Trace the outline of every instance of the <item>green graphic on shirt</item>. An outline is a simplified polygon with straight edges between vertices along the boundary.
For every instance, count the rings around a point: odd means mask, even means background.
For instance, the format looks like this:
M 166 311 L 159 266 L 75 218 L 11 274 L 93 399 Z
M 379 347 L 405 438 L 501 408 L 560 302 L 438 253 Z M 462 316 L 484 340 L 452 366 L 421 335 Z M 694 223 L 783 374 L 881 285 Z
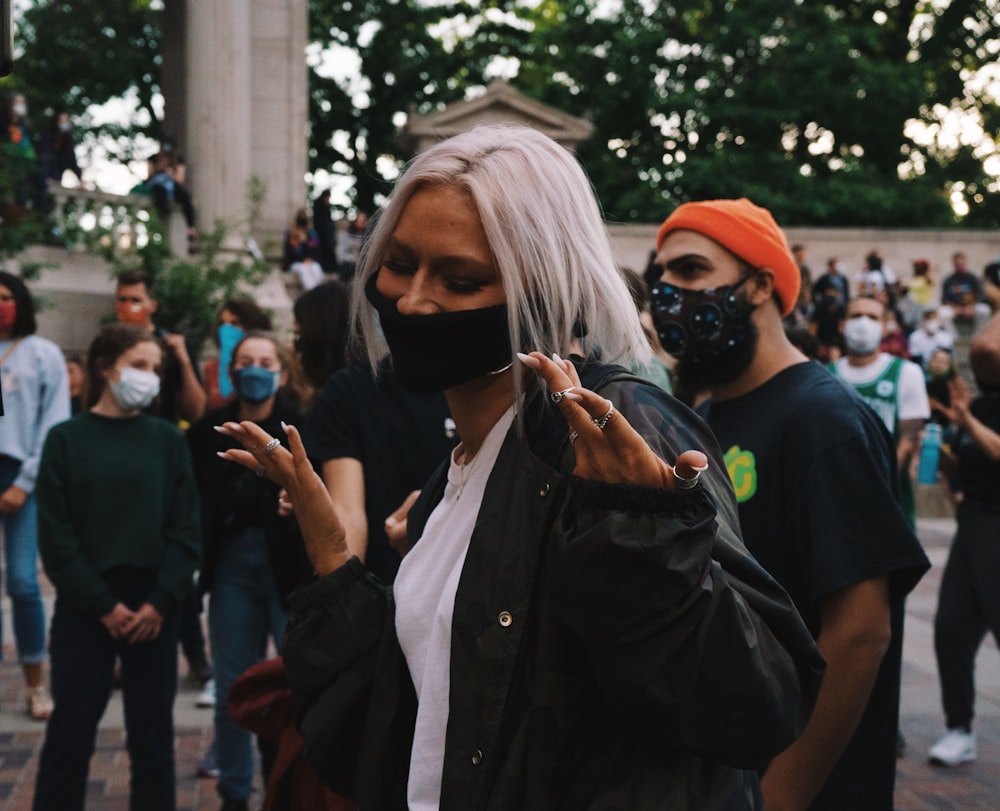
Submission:
M 754 453 L 748 450 L 742 450 L 738 445 L 734 445 L 726 452 L 724 457 L 728 472 L 733 485 L 738 503 L 746 502 L 755 495 L 757 487 L 757 480 L 756 461 Z

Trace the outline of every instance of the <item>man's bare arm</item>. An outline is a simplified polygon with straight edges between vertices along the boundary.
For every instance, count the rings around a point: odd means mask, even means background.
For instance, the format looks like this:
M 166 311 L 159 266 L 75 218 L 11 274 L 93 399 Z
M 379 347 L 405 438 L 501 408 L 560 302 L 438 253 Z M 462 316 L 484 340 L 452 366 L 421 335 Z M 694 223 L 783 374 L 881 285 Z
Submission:
M 853 735 L 861 719 L 891 637 L 888 584 L 885 576 L 859 583 L 826 596 L 820 602 L 820 631 L 816 642 L 827 663 L 827 668 L 813 713 L 803 735 L 771 763 L 761 781 L 767 811 L 799 811 L 808 808 L 821 789 Z

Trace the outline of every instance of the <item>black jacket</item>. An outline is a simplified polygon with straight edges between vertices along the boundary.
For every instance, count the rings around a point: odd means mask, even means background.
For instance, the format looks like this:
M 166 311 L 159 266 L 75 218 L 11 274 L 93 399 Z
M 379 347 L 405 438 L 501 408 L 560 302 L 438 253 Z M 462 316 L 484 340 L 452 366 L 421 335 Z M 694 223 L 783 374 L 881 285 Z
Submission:
M 802 732 L 815 699 L 823 669 L 819 654 L 787 595 L 748 554 L 739 538 L 735 504 L 720 451 L 703 421 L 657 388 L 593 366 L 584 370 L 584 385 L 593 388 L 609 377 L 620 378 L 601 390 L 662 457 L 672 463 L 683 449 L 704 448 L 712 464 L 696 488 L 686 493 L 588 483 L 570 475 L 574 459 L 563 416 L 536 392 L 526 408 L 524 438 L 512 427 L 491 474 L 456 594 L 452 633 L 450 706 L 440 808 L 444 810 L 749 809 L 762 808 L 756 771 Z M 285 642 L 284 657 L 310 762 L 333 789 L 358 799 L 360 809 L 404 809 L 417 698 L 395 634 L 392 594 L 355 560 L 290 596 L 296 614 Z M 445 466 L 432 479 L 410 517 L 411 538 L 418 536 L 444 485 Z

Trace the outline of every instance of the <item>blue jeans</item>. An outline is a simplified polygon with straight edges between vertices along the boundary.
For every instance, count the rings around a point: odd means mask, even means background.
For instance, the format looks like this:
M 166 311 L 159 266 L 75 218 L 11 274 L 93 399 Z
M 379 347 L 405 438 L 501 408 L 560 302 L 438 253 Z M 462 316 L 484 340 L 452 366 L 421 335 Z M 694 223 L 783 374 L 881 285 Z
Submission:
M 217 787 L 222 797 L 238 800 L 248 798 L 252 790 L 253 772 L 252 734 L 233 721 L 228 714 L 226 698 L 233 683 L 243 672 L 266 657 L 268 635 L 279 649 L 289 614 L 281 604 L 263 534 L 260 529 L 249 529 L 224 541 L 220 550 L 209 601 L 209 624 L 216 692 L 215 723 L 215 751 L 219 775 Z
M 44 610 L 37 576 L 38 554 L 37 531 L 37 509 L 34 494 L 30 494 L 17 512 L 0 514 L 0 521 L 3 527 L 3 544 L 5 557 L 6 589 L 11 599 L 14 635 L 16 640 L 19 662 L 23 664 L 39 663 L 45 660 L 45 625 Z M 0 638 L 0 651 L 2 651 L 2 638 Z
M 98 724 L 106 709 L 112 690 L 112 674 L 116 657 L 121 661 L 126 744 L 130 762 L 130 810 L 135 811 L 172 811 L 176 808 L 173 707 L 177 681 L 177 638 L 178 610 L 174 608 L 165 615 L 159 635 L 153 640 L 132 645 L 113 639 L 96 616 L 75 610 L 57 599 L 51 628 L 51 679 L 55 710 L 48 722 L 37 775 L 33 808 L 37 811 L 83 811 L 90 760 L 93 755 Z M 114 595 L 134 611 L 156 584 L 155 573 L 122 571 L 105 576 Z

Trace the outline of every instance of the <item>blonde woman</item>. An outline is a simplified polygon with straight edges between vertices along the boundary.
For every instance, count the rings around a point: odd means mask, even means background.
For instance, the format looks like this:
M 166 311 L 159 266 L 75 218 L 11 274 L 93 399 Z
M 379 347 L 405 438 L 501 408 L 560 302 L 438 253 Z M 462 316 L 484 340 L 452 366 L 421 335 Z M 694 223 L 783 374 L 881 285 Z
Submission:
M 441 143 L 416 158 L 401 178 L 362 255 L 354 309 L 375 362 L 388 350 L 398 380 L 417 391 L 444 391 L 461 443 L 428 483 L 408 515 L 409 550 L 389 590 L 353 556 L 324 486 L 308 464 L 295 427 L 286 428 L 291 450 L 262 451 L 271 438 L 252 423 L 226 423 L 221 429 L 244 444 L 226 458 L 264 472 L 289 490 L 318 579 L 291 597 L 296 611 L 283 652 L 312 763 L 330 786 L 376 809 L 561 808 L 753 809 L 762 807 L 755 768 L 783 749 L 802 729 L 818 687 L 820 660 L 788 597 L 748 555 L 740 540 L 734 502 L 719 449 L 701 421 L 664 391 L 603 362 L 632 363 L 648 360 L 649 349 L 624 282 L 616 270 L 596 200 L 574 157 L 539 132 L 523 128 L 483 127 Z M 576 338 L 583 355 L 563 361 Z

